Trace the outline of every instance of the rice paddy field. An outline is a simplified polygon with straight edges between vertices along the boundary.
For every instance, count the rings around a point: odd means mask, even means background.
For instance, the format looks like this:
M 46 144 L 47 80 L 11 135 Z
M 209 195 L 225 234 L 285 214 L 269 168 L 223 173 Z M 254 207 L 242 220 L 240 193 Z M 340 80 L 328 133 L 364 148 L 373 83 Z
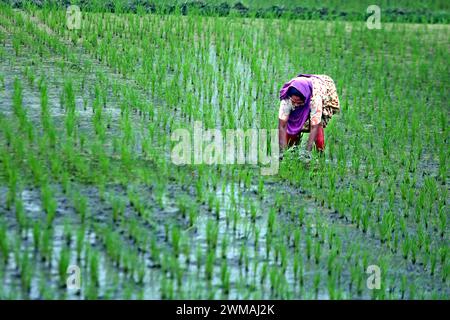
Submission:
M 365 21 L 226 16 L 136 11 L 130 12 L 83 11 L 81 30 L 67 30 L 65 8 L 26 6 L 18 8 L 2 2 L 0 6 L 0 299 L 450 299 L 448 138 L 450 77 L 449 68 L 450 24 L 383 22 L 381 29 L 368 29 Z M 342 110 L 325 129 L 326 153 L 306 164 L 291 156 L 283 157 L 276 175 L 261 176 L 259 165 L 175 165 L 171 159 L 171 134 L 182 127 L 190 131 L 197 120 L 206 128 L 231 129 L 278 129 L 278 93 L 283 83 L 300 73 L 329 74 L 336 83 Z M 376 266 L 381 270 L 379 289 L 368 286 L 368 266 Z M 68 287 L 68 277 L 79 273 L 78 288 Z M 448 3 L 436 1 L 436 9 L 448 14 Z

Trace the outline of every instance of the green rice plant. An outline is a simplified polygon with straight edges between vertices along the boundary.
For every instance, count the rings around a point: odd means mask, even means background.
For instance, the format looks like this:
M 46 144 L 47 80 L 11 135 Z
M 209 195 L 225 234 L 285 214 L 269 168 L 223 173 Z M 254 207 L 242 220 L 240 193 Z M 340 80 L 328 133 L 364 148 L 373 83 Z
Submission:
M 226 261 L 222 261 L 221 270 L 221 284 L 223 292 L 227 295 L 229 294 L 230 290 L 230 273 L 228 269 L 228 265 Z
M 14 50 L 16 57 L 19 56 L 21 47 L 21 38 L 17 35 L 15 35 L 12 40 L 12 42 Z
M 444 238 L 445 233 L 447 229 L 447 214 L 445 209 L 445 205 L 441 206 L 440 206 L 438 210 L 439 210 L 438 216 L 439 222 L 439 230 L 441 238 Z
M 213 208 L 215 197 L 214 193 L 209 193 L 207 199 L 207 201 L 208 211 L 212 212 Z
M 268 235 L 267 233 L 266 240 L 266 259 L 269 259 L 270 255 L 270 253 L 272 246 L 273 236 L 269 233 Z
M 411 242 L 409 238 L 410 237 L 406 237 L 403 242 L 402 245 L 402 250 L 403 258 L 406 259 L 407 259 L 411 250 Z
M 0 226 L 0 251 L 2 255 L 2 261 L 6 264 L 8 261 L 10 247 L 9 244 L 8 237 L 6 229 L 6 227 L 3 222 Z
M 416 298 L 416 286 L 414 282 L 411 282 L 409 286 L 409 295 L 408 299 L 411 300 L 415 300 Z
M 327 283 L 328 293 L 331 300 L 335 300 L 337 297 L 336 280 L 333 276 L 328 276 L 327 281 Z
M 72 227 L 70 224 L 69 220 L 66 218 L 64 221 L 63 233 L 63 237 L 67 246 L 70 246 L 72 241 Z
M 51 226 L 56 215 L 57 204 L 55 199 L 53 196 L 53 191 L 47 183 L 44 183 L 41 187 L 41 200 L 43 208 L 47 215 L 47 225 Z
M 312 251 L 312 240 L 310 235 L 308 233 L 306 236 L 306 255 L 309 261 L 310 257 L 311 259 Z
M 42 258 L 42 260 L 48 263 L 49 264 L 51 264 L 53 252 L 53 246 L 52 248 L 53 242 L 53 229 L 51 228 L 45 228 L 43 232 L 42 233 L 42 238 L 40 242 L 41 247 L 40 250 Z
M 173 283 L 172 281 L 164 276 L 162 277 L 161 278 L 161 299 L 173 299 L 174 292 Z
M 300 287 L 303 287 L 304 283 L 304 277 L 303 272 L 304 268 L 303 261 L 301 254 L 297 253 L 296 253 L 294 257 L 294 267 L 293 265 L 294 272 L 294 279 L 298 279 L 299 281 Z
M 448 279 L 448 277 L 450 270 L 450 265 L 447 261 L 443 266 L 442 264 L 442 278 L 441 278 L 443 283 L 447 283 Z
M 83 291 L 86 292 L 85 297 L 85 299 L 90 300 L 97 300 L 99 294 L 98 289 L 94 283 L 92 282 L 90 282 L 86 284 Z M 127 294 L 127 291 L 125 291 L 124 296 L 128 295 Z
M 363 233 L 367 233 L 369 226 L 370 213 L 367 211 L 363 211 L 361 220 L 361 224 Z
M 85 239 L 85 228 L 81 226 L 77 229 L 76 240 L 76 245 L 77 261 L 80 261 L 84 245 Z
M 40 221 L 35 221 L 33 224 L 33 232 L 32 230 L 33 236 L 33 242 L 34 250 L 37 251 L 40 247 L 41 233 L 41 229 L 42 227 Z
M 70 261 L 70 248 L 66 247 L 63 247 L 60 252 L 60 254 L 58 264 L 58 269 L 60 282 L 60 286 L 64 287 L 66 285 L 67 273 L 68 268 Z
M 219 220 L 220 218 L 220 201 L 216 196 L 214 199 L 214 209 L 216 220 Z
M 334 264 L 337 256 L 337 252 L 335 250 L 331 250 L 327 258 L 327 263 L 328 275 L 332 275 L 331 274 L 334 268 Z
M 239 254 L 239 256 L 238 263 L 241 268 L 245 263 L 245 261 L 247 257 L 247 248 L 244 243 L 240 247 Z
M 301 207 L 298 212 L 298 219 L 300 226 L 303 226 L 304 224 L 305 212 L 305 208 L 303 207 Z
M 113 213 L 113 221 L 117 221 L 121 219 L 124 215 L 125 208 L 125 204 L 123 200 L 119 197 L 113 197 L 112 201 L 111 201 Z
M 29 158 L 27 159 L 29 163 L 34 179 L 35 184 L 43 183 L 45 178 L 43 172 L 43 167 L 41 161 L 34 156 L 33 154 L 28 154 Z
M 228 236 L 225 234 L 222 239 L 221 244 L 221 255 L 222 259 L 226 259 L 227 258 L 228 250 L 229 243 Z
M 9 177 L 7 178 L 9 179 L 8 184 L 8 189 L 6 197 L 6 210 L 10 210 L 12 205 L 15 201 L 16 197 L 17 179 L 17 174 L 15 170 L 8 170 Z
M 300 248 L 301 244 L 301 237 L 299 228 L 294 230 L 293 245 L 296 253 L 297 252 L 298 252 Z
M 28 250 L 24 250 L 24 251 L 21 258 L 20 265 L 20 277 L 23 291 L 24 290 L 28 295 L 31 289 L 31 283 L 33 275 L 33 270 L 29 260 L 29 254 Z
M 257 214 L 257 210 L 256 207 L 254 203 L 251 203 L 250 208 L 251 221 L 254 222 L 256 221 Z
M 191 245 L 188 240 L 187 237 L 183 237 L 182 244 L 182 252 L 186 260 L 186 264 L 188 264 L 189 265 L 191 261 L 191 249 L 192 249 Z
M 314 253 L 315 263 L 318 264 L 319 264 L 320 259 L 322 250 L 320 242 L 316 242 L 316 244 L 314 248 Z
M 35 86 L 34 85 L 35 77 L 36 79 L 35 74 L 32 69 L 31 70 L 28 66 L 26 67 L 24 72 L 28 80 L 31 87 Z
M 200 271 L 203 259 L 203 253 L 201 247 L 198 245 L 197 244 L 196 251 L 196 260 L 197 276 L 199 275 L 199 271 Z
M 186 218 L 188 213 L 189 205 L 189 197 L 185 195 L 177 195 L 175 202 L 183 218 Z
M 264 285 L 268 272 L 268 266 L 266 262 L 265 261 L 262 265 L 260 275 L 260 285 Z
M 321 281 L 321 276 L 319 272 L 316 272 L 313 279 L 313 286 L 315 294 L 316 299 L 317 299 L 319 291 L 320 279 Z
M 400 217 L 399 221 L 400 229 L 400 230 L 404 235 L 407 234 L 407 223 L 405 218 L 404 217 Z
M 99 255 L 97 251 L 97 250 L 91 248 L 89 251 L 89 260 L 88 258 L 90 279 L 92 285 L 97 286 L 99 285 Z
M 288 254 L 286 246 L 282 245 L 280 245 L 280 252 L 281 268 L 281 272 L 284 274 L 286 271 L 288 267 Z
M 87 198 L 78 192 L 73 193 L 73 202 L 76 212 L 80 215 L 82 223 L 84 223 L 88 214 L 88 202 Z
M 155 237 L 152 237 L 150 241 L 150 252 L 152 261 L 155 266 L 159 266 L 161 262 L 161 257 L 160 248 L 159 248 L 157 243 Z
M 205 276 L 208 281 L 211 281 L 213 273 L 215 260 L 215 251 L 211 250 L 208 250 L 207 256 L 206 259 L 205 272 Z
M 137 284 L 138 284 L 142 285 L 144 282 L 146 274 L 146 269 L 145 264 L 142 263 L 142 261 L 139 261 L 139 262 L 135 268 L 136 280 Z M 182 278 L 183 272 L 182 274 L 182 269 L 177 263 L 176 266 L 176 273 L 177 283 L 179 287 L 181 284 Z
M 444 246 L 441 247 L 439 247 L 438 251 L 440 259 L 441 266 L 444 268 L 445 267 L 448 250 L 448 247 Z
M 181 236 L 180 231 L 178 227 L 174 225 L 171 229 L 171 241 L 174 253 L 176 257 L 178 257 L 180 252 L 180 242 Z
M 23 230 L 24 230 L 27 228 L 28 224 L 27 218 L 25 214 L 22 199 L 19 197 L 18 196 L 15 200 L 15 209 L 16 219 L 20 229 Z
M 189 226 L 193 226 L 195 224 L 198 214 L 198 210 L 194 204 L 189 208 Z
M 215 251 L 218 241 L 218 235 L 219 231 L 218 224 L 212 220 L 208 220 L 206 227 L 206 239 L 209 250 L 210 249 Z
M 268 233 L 273 233 L 276 225 L 276 213 L 274 209 L 272 207 L 269 212 L 268 221 Z
M 29 121 L 28 123 L 26 111 L 23 106 L 23 90 L 21 82 L 18 78 L 15 78 L 14 83 L 13 105 L 14 114 L 15 114 L 19 121 L 20 126 L 23 131 L 25 132 L 30 126 Z
M 271 288 L 272 293 L 278 289 L 278 274 L 276 269 L 275 268 L 271 268 L 269 275 L 270 282 Z
M 436 266 L 437 266 L 438 256 L 437 252 L 434 250 L 433 249 L 430 255 L 430 274 L 433 275 L 435 274 Z
M 359 205 L 355 205 L 355 206 L 351 208 L 351 220 L 352 222 L 357 224 L 357 226 L 359 226 L 360 216 L 361 218 L 362 211 L 361 207 Z
M 102 232 L 104 232 L 104 241 L 106 252 L 108 256 L 112 261 L 114 265 L 118 266 L 121 264 L 122 250 L 119 235 L 115 232 L 111 230 L 107 229 L 106 229 Z
M 395 225 L 395 221 L 394 214 L 390 211 L 389 211 L 384 214 L 382 220 L 380 225 L 379 223 L 379 231 L 380 237 L 382 242 L 390 241 L 392 235 L 392 231 L 394 230 Z
M 260 176 L 258 183 L 258 194 L 261 200 L 262 199 L 264 198 L 264 180 Z

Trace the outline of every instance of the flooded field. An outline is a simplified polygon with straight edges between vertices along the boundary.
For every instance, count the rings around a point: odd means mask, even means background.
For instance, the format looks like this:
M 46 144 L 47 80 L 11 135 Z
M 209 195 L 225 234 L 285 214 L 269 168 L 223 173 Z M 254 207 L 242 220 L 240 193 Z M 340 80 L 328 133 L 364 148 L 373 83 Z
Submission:
M 0 299 L 449 299 L 448 179 L 448 73 L 449 26 L 393 23 L 381 30 L 368 30 L 365 23 L 197 16 L 184 15 L 84 13 L 81 30 L 67 31 L 65 11 L 42 9 L 18 10 L 0 3 Z M 327 151 L 306 164 L 286 155 L 276 175 L 262 176 L 258 165 L 177 165 L 173 163 L 171 134 L 177 129 L 192 130 L 193 121 L 200 121 L 205 128 L 230 129 L 277 129 L 278 92 L 283 82 L 301 72 L 330 75 L 336 82 L 343 110 L 325 130 Z M 373 267 L 380 271 L 380 287 L 370 287 Z

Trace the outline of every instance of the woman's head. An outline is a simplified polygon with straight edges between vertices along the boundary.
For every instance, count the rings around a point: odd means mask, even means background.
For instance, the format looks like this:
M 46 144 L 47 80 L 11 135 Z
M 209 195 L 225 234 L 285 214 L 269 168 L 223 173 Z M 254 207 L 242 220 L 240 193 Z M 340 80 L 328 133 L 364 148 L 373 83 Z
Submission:
M 307 77 L 300 76 L 295 78 L 294 78 L 284 84 L 280 91 L 280 100 L 283 100 L 289 98 L 295 106 L 300 106 L 304 105 L 306 109 L 310 109 L 310 103 L 313 93 L 313 88 L 311 79 Z
M 298 90 L 294 87 L 292 86 L 288 89 L 287 93 L 287 97 L 289 97 L 293 105 L 297 107 L 300 106 L 304 105 L 306 100 L 303 94 Z

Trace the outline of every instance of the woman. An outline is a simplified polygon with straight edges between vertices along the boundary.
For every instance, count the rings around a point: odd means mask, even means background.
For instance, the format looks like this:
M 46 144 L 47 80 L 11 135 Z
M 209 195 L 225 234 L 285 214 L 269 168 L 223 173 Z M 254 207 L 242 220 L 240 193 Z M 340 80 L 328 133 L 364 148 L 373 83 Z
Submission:
M 324 75 L 299 74 L 298 76 L 285 83 L 280 91 L 279 128 L 279 136 L 280 154 L 288 147 L 300 144 L 302 132 L 310 132 L 306 148 L 307 151 L 311 152 L 314 142 L 318 151 L 323 151 L 325 147 L 324 136 L 324 129 L 333 115 L 341 110 L 339 100 L 334 82 L 329 76 Z

